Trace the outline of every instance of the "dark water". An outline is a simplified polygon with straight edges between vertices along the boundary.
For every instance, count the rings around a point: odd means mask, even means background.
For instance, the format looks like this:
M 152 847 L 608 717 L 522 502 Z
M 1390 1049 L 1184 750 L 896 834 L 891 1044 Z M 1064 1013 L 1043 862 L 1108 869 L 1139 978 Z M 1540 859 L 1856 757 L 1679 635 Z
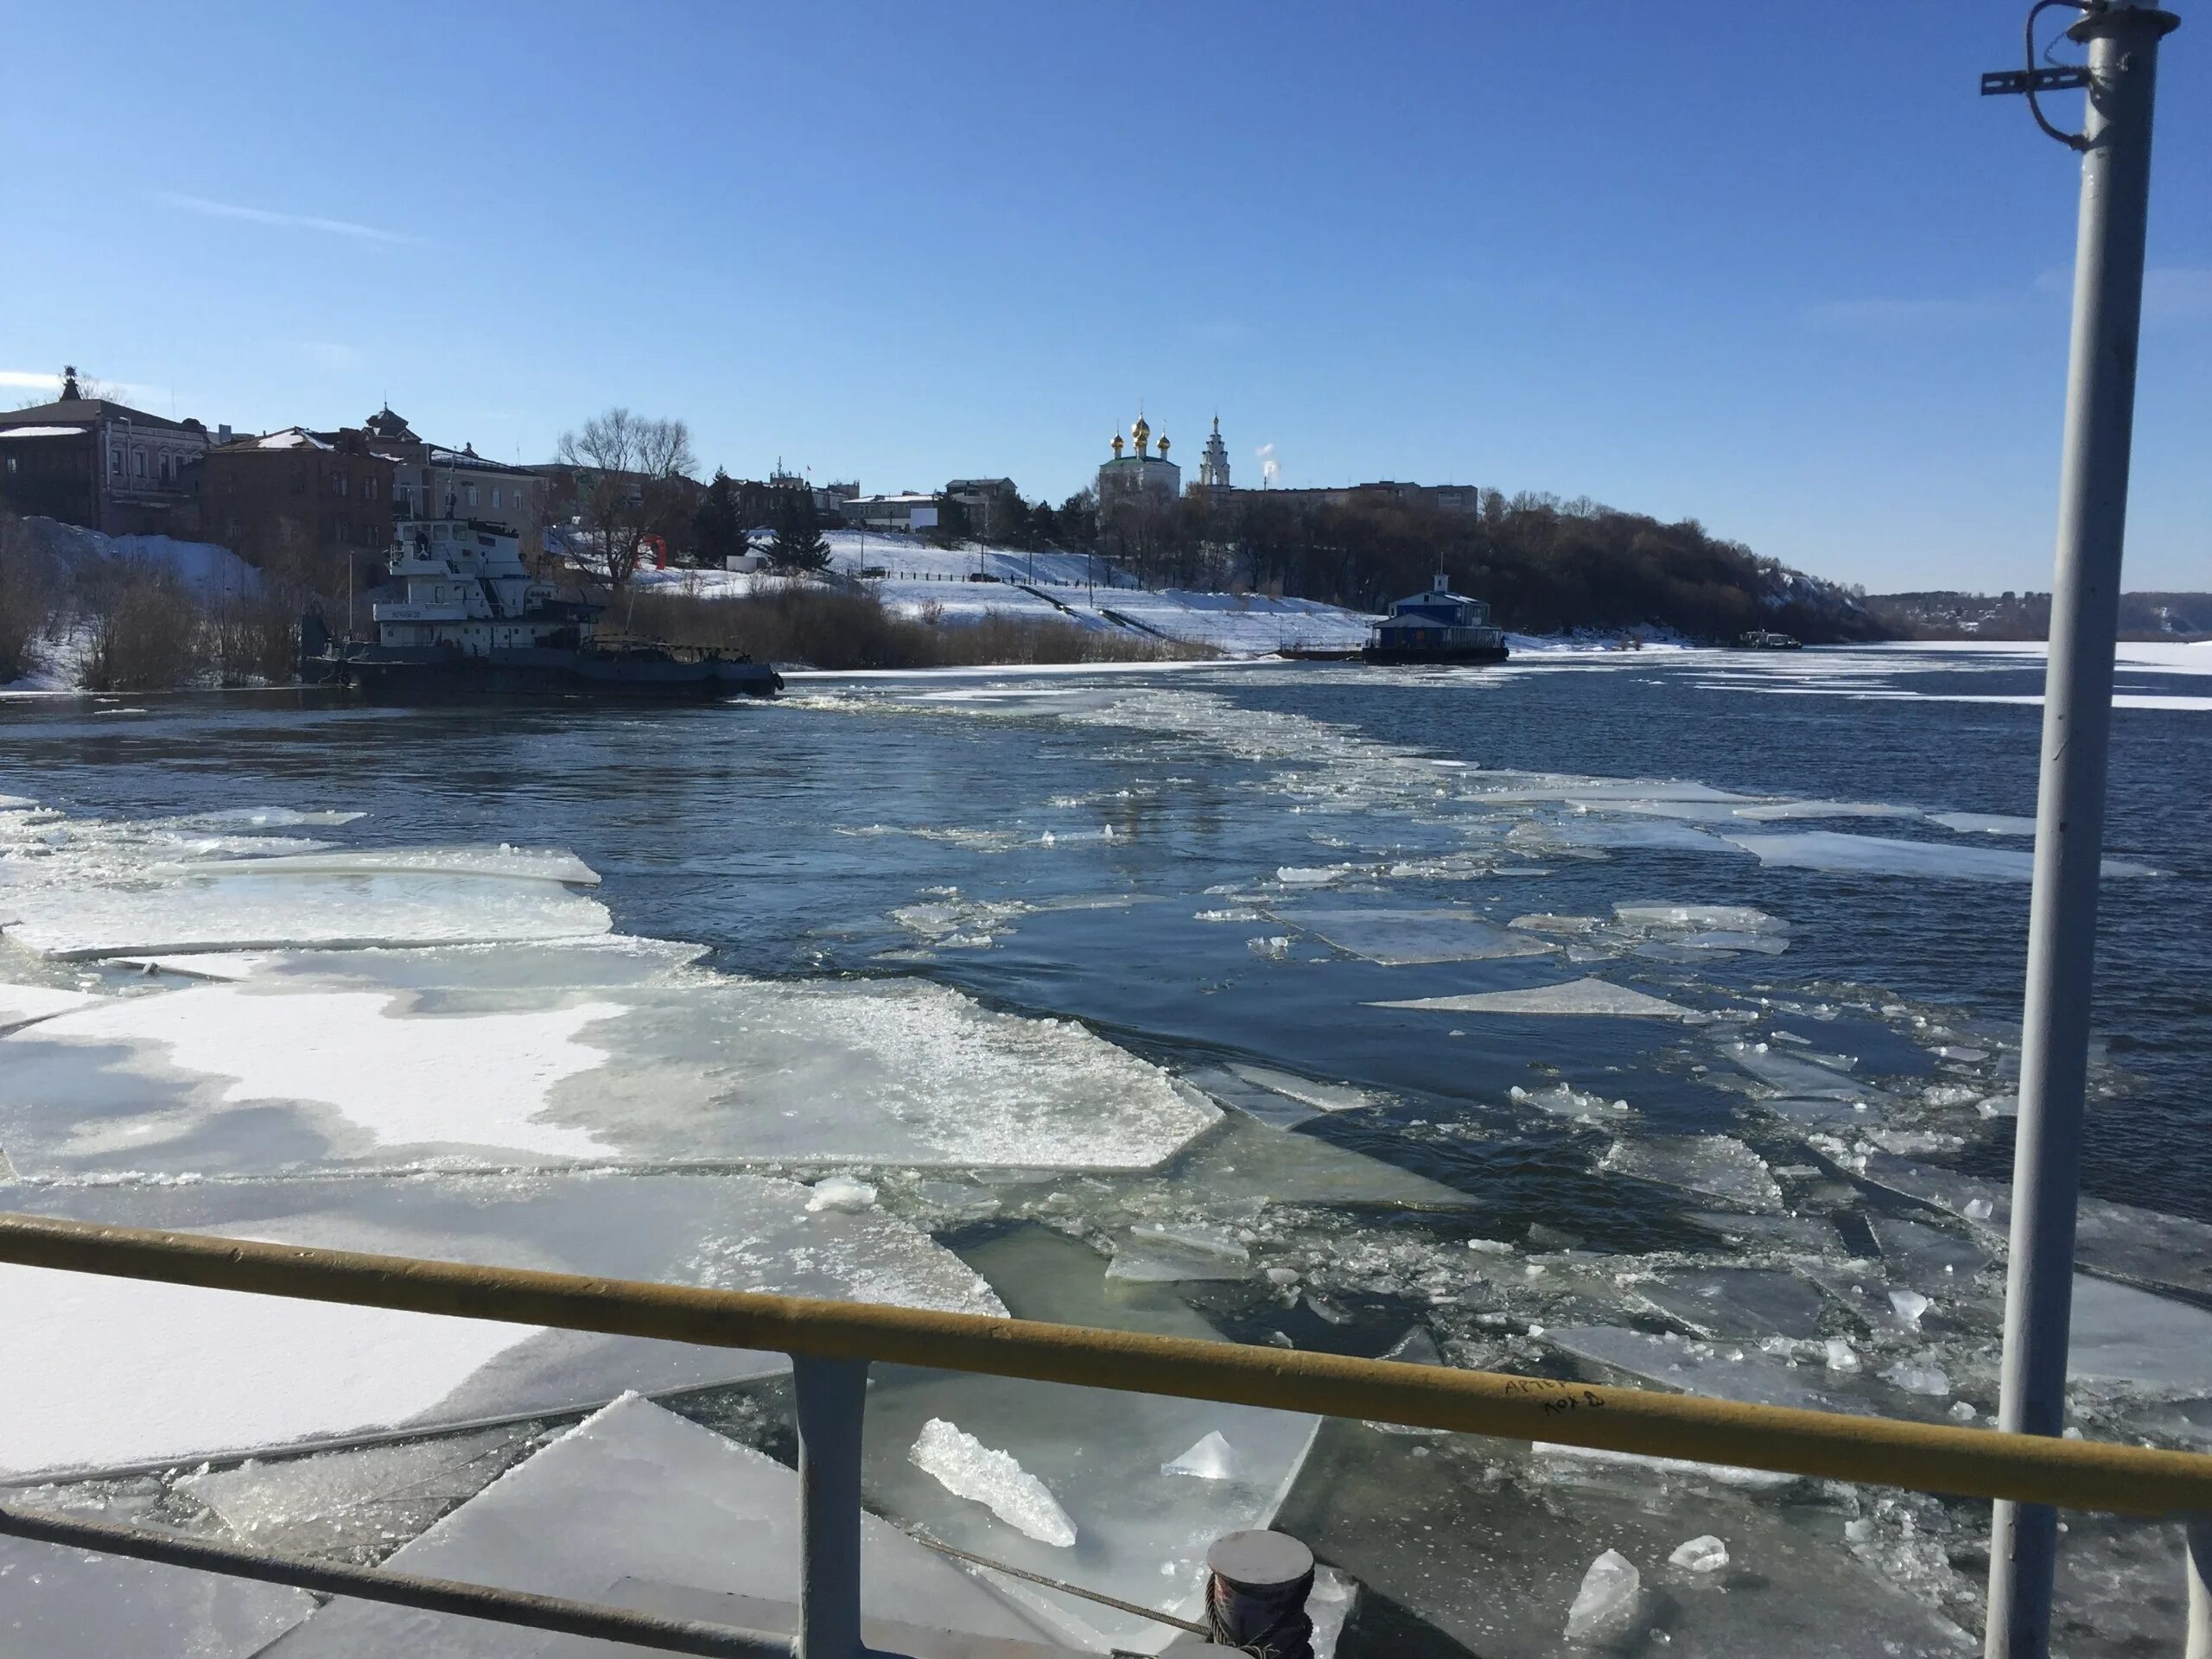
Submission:
M 1469 907 L 1500 921 L 1532 911 L 1605 915 L 1616 901 L 1751 905 L 1792 924 L 1788 954 L 1580 968 L 1702 1005 L 1824 1005 L 1819 1030 L 1783 1013 L 1771 1019 L 1859 1057 L 1860 1076 L 1910 1084 L 1936 1065 L 1918 1020 L 1980 1034 L 1999 1087 L 2005 1028 L 2017 1028 L 2029 888 L 2021 883 L 1765 867 L 1733 848 L 1614 846 L 1514 859 L 1471 880 L 1376 872 L 1467 848 L 1493 806 L 1462 797 L 1465 770 L 1434 767 L 1440 795 L 1392 748 L 1487 768 L 1693 781 L 1749 794 L 2009 814 L 2032 813 L 2039 709 L 1895 694 L 2032 694 L 2041 671 L 1934 656 L 1891 658 L 1876 697 L 1764 694 L 1718 682 L 1710 656 L 1433 676 L 1296 666 L 1101 676 L 800 682 L 786 704 L 651 711 L 537 707 L 372 712 L 301 694 L 0 704 L 0 788 L 79 815 L 136 818 L 240 805 L 362 809 L 371 816 L 337 835 L 356 845 L 499 841 L 569 848 L 601 873 L 618 931 L 702 942 L 734 972 L 930 974 L 1007 1007 L 1077 1017 L 1148 1056 L 1179 1064 L 1246 1059 L 1389 1091 L 1397 1106 L 1336 1131 L 1531 1219 L 1557 1217 L 1601 1237 L 1619 1218 L 1568 1150 L 1573 1130 L 1510 1108 L 1508 1090 L 1562 1081 L 1633 1102 L 1647 1130 L 1727 1128 L 1742 1109 L 1669 1022 L 1449 1017 L 1367 1004 L 1560 980 L 1557 963 L 1528 959 L 1387 967 L 1344 955 L 1281 922 L 1196 920 L 1255 894 L 1283 907 Z M 2094 1015 L 2105 1046 L 2088 1147 L 2086 1188 L 2101 1197 L 2212 1218 L 2212 1096 L 2202 1081 L 2212 1003 L 2212 721 L 2201 709 L 2116 712 L 2107 846 L 2168 874 L 2106 883 Z M 931 941 L 892 918 L 900 906 L 982 900 L 1036 906 L 991 929 L 987 949 Z M 1843 819 L 1749 824 L 2024 851 L 2026 838 L 1960 836 L 1917 820 Z M 1969 1119 L 1948 1162 L 2001 1174 L 2009 1161 L 2008 1121 Z M 1285 889 L 1278 869 L 1357 865 L 1325 890 Z M 2198 695 L 2203 679 L 2132 674 L 2139 689 Z M 1427 1133 L 1458 1120 L 1496 1124 L 1483 1138 Z M 1251 946 L 1267 936 L 1292 939 L 1278 959 Z

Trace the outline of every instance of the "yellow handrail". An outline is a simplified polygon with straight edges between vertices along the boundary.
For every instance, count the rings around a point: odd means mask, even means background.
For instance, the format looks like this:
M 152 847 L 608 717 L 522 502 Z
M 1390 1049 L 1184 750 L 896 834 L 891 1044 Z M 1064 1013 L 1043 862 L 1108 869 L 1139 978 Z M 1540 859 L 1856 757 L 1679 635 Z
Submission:
M 1221 1402 L 1624 1452 L 1970 1497 L 2144 1516 L 2212 1510 L 2212 1456 L 1721 1401 L 1704 1397 L 1014 1319 L 340 1251 L 0 1213 L 0 1262 L 314 1300 L 836 1358 L 860 1359 Z

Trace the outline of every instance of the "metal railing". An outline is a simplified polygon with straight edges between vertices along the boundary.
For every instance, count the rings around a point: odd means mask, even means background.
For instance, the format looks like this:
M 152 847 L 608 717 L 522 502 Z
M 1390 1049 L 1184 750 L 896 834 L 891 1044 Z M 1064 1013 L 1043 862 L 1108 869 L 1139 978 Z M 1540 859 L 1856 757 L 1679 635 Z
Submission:
M 1730 1402 L 1700 1396 L 1014 1319 L 373 1255 L 0 1213 L 0 1262 L 225 1290 L 716 1346 L 781 1351 L 793 1358 L 799 1446 L 802 1569 L 796 1639 L 369 1569 L 340 1567 L 0 1507 L 0 1531 L 467 1616 L 604 1637 L 668 1651 L 860 1659 L 861 1447 L 868 1364 L 871 1361 L 1217 1402 L 1914 1489 L 1926 1492 L 2146 1516 L 2188 1516 L 2190 1570 L 2190 1659 L 2212 1659 L 2212 1455 Z

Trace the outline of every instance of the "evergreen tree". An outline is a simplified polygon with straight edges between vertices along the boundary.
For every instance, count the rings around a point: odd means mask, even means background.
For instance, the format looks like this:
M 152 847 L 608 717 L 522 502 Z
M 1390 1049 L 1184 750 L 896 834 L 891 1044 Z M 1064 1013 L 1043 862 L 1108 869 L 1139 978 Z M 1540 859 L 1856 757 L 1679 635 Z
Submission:
M 817 572 L 828 567 L 831 553 L 809 492 L 796 489 L 777 491 L 772 517 L 775 535 L 768 554 L 772 563 L 780 570 L 802 573 Z
M 738 485 L 720 467 L 695 511 L 692 537 L 702 563 L 714 568 L 726 568 L 728 559 L 739 556 L 748 551 L 747 527 L 741 513 Z

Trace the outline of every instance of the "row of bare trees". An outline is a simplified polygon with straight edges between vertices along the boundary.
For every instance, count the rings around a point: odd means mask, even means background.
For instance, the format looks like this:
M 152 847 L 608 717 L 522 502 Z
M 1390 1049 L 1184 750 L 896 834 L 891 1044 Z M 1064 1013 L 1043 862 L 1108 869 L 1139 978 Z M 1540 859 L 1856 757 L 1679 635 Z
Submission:
M 615 588 L 626 585 L 645 560 L 648 547 L 657 537 L 664 546 L 678 538 L 687 539 L 699 489 L 690 475 L 699 467 L 684 420 L 639 416 L 619 405 L 561 435 L 558 448 L 559 461 L 573 474 L 575 512 L 581 522 L 585 554 L 597 575 Z

